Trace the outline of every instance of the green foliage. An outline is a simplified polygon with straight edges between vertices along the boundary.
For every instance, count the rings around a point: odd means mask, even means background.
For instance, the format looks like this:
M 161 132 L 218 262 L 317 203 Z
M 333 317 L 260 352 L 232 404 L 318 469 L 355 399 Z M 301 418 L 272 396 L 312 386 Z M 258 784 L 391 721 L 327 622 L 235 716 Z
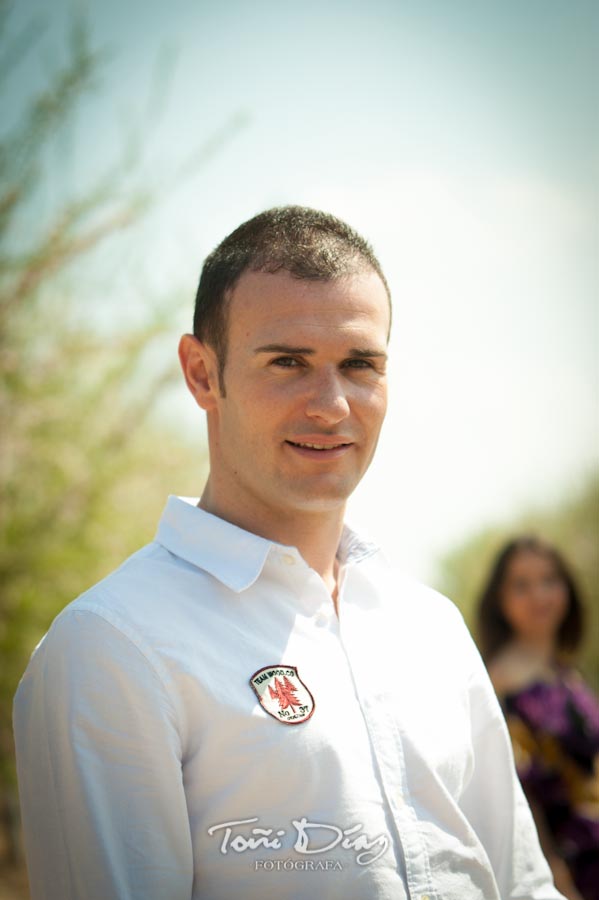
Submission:
M 513 521 L 492 526 L 480 531 L 444 556 L 439 565 L 440 576 L 438 588 L 457 603 L 474 635 L 477 603 L 492 562 L 504 543 L 518 534 L 534 533 L 554 543 L 563 554 L 572 569 L 580 588 L 587 615 L 586 633 L 580 661 L 581 668 L 595 689 L 599 693 L 599 473 L 591 477 L 575 494 L 551 509 L 533 509 Z
M 147 364 L 148 351 L 165 333 L 181 303 L 175 292 L 146 304 L 147 313 L 142 325 L 118 326 L 124 297 L 106 297 L 102 318 L 115 326 L 94 329 L 93 303 L 95 251 L 120 230 L 134 227 L 157 201 L 157 195 L 137 190 L 131 177 L 136 168 L 129 156 L 98 177 L 85 193 L 53 210 L 46 221 L 36 215 L 36 203 L 44 185 L 44 151 L 48 142 L 73 116 L 78 102 L 96 78 L 99 56 L 88 49 L 85 29 L 74 27 L 68 61 L 30 105 L 15 128 L 0 139 L 0 424 L 3 434 L 0 461 L 0 815 L 5 830 L 10 830 L 15 780 L 11 726 L 12 698 L 32 650 L 62 607 L 153 537 L 157 519 L 168 492 L 193 493 L 205 474 L 206 458 L 152 424 L 150 413 L 165 387 L 180 375 L 174 362 Z M 15 835 L 0 834 L 0 855 L 14 856 Z M 0 55 L 0 69 L 6 68 L 9 54 Z

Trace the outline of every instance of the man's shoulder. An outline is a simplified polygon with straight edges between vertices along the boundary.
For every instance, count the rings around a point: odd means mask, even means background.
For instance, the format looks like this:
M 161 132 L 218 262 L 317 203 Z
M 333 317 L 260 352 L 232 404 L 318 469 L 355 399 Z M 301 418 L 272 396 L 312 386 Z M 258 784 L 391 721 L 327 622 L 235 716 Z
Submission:
M 170 603 L 169 586 L 177 582 L 177 561 L 159 544 L 152 542 L 128 557 L 120 566 L 64 607 L 53 620 L 46 632 L 34 648 L 15 695 L 15 708 L 27 709 L 33 697 L 44 698 L 43 684 L 76 684 L 82 689 L 77 693 L 80 698 L 97 694 L 96 685 L 107 672 L 126 672 L 129 683 L 150 685 L 158 679 L 168 694 L 172 679 L 167 656 L 161 652 L 160 638 L 167 632 L 172 621 L 176 637 L 184 633 L 187 624 L 176 610 L 177 604 Z M 43 701 L 52 704 L 70 703 L 74 696 L 70 689 L 64 697 L 53 696 Z
M 363 599 L 355 601 L 370 614 L 371 609 L 374 615 L 360 616 L 359 626 L 369 632 L 378 653 L 400 658 L 403 666 L 420 666 L 425 659 L 429 671 L 435 671 L 441 677 L 451 667 L 453 683 L 464 685 L 472 673 L 480 671 L 481 663 L 478 652 L 460 609 L 450 597 L 387 558 L 373 557 L 368 567 L 368 580 L 374 589 L 369 593 L 366 583 L 359 585 Z
M 180 606 L 174 601 L 177 595 L 190 596 L 189 583 L 191 579 L 197 588 L 198 575 L 202 574 L 199 569 L 173 555 L 158 542 L 153 541 L 132 554 L 119 566 L 64 607 L 54 621 L 53 626 L 67 619 L 80 621 L 87 618 L 87 614 L 101 617 L 126 634 L 138 635 L 159 629 L 170 622 Z
M 162 670 L 160 654 L 156 652 L 165 634 L 171 634 L 174 643 L 188 633 L 193 614 L 194 601 L 203 590 L 197 579 L 206 573 L 173 555 L 159 543 L 154 541 L 143 547 L 124 560 L 122 564 L 65 606 L 54 619 L 34 650 L 27 671 L 31 673 L 37 670 L 44 659 L 62 657 L 69 660 L 68 665 L 79 663 L 83 656 L 106 655 L 106 659 L 123 658 L 123 654 L 132 654 L 134 659 L 141 652 L 156 670 Z
M 150 585 L 159 590 L 163 579 L 172 568 L 172 560 L 166 550 L 154 541 L 144 546 L 125 559 L 119 566 L 107 574 L 99 581 L 88 588 L 64 608 L 63 612 L 76 609 L 82 609 L 91 604 L 109 607 L 115 604 L 120 607 L 134 601 L 144 589 Z
M 380 550 L 368 574 L 377 584 L 383 602 L 386 606 L 399 612 L 409 611 L 410 614 L 419 613 L 426 617 L 433 615 L 445 617 L 463 625 L 462 613 L 456 603 L 448 596 L 407 570 L 384 552 Z

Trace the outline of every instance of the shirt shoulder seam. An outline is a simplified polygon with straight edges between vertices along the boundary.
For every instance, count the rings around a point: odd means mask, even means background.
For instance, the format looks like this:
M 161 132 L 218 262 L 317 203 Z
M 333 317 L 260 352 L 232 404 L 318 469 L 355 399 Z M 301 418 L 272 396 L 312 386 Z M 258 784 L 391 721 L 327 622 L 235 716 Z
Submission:
M 144 659 L 161 686 L 166 696 L 176 718 L 180 726 L 182 721 L 180 703 L 173 696 L 172 690 L 168 682 L 172 682 L 172 678 L 165 668 L 156 657 L 151 648 L 146 646 L 141 638 L 116 614 L 101 607 L 91 601 L 87 600 L 78 602 L 64 609 L 58 618 L 66 618 L 81 612 L 97 616 L 108 624 L 130 644 L 131 644 Z M 178 732 L 181 736 L 181 727 Z

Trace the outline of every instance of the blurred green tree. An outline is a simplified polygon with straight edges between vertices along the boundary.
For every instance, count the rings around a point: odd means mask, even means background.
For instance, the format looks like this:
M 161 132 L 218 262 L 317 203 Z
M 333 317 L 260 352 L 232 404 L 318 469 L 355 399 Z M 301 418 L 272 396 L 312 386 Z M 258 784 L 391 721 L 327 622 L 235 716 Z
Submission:
M 169 189 L 169 184 L 152 192 L 135 188 L 136 155 L 129 148 L 76 199 L 61 201 L 46 219 L 36 214 L 45 183 L 44 156 L 51 141 L 75 116 L 77 105 L 95 83 L 104 61 L 99 53 L 90 49 L 87 29 L 81 21 L 73 21 L 66 63 L 56 70 L 16 124 L 0 137 L 0 420 L 2 431 L 0 466 L 0 861 L 16 863 L 21 856 L 11 720 L 12 698 L 32 650 L 61 608 L 153 536 L 154 525 L 167 493 L 197 484 L 205 472 L 206 455 L 163 431 L 149 416 L 162 392 L 178 373 L 173 362 L 161 366 L 157 352 L 148 363 L 148 349 L 165 334 L 181 304 L 176 291 L 152 301 L 145 297 L 143 324 L 120 325 L 123 297 L 112 295 L 103 300 L 102 317 L 109 327 L 97 328 L 90 299 L 97 250 L 124 228 L 132 229 Z M 212 136 L 178 167 L 182 179 L 204 163 L 245 120 L 237 114 L 221 133 Z M 0 71 L 5 75 L 34 44 L 39 28 L 30 25 L 0 53 Z M 6 35 L 7 4 L 0 1 L 0 50 Z
M 580 587 L 587 616 L 587 622 L 579 667 L 599 694 L 599 474 L 594 474 L 569 496 L 549 509 L 532 509 L 513 520 L 481 530 L 443 556 L 439 565 L 438 589 L 453 599 L 461 610 L 473 634 L 476 635 L 476 608 L 483 584 L 493 560 L 504 543 L 520 533 L 535 533 L 553 542 L 560 550 L 570 565 Z

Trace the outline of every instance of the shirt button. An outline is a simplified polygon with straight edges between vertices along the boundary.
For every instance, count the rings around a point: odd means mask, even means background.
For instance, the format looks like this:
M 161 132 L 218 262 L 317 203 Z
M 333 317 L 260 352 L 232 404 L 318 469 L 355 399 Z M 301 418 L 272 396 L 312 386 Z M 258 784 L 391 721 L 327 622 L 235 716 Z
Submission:
M 295 557 L 291 554 L 283 554 L 281 558 L 282 558 L 283 562 L 288 565 L 294 565 L 295 563 Z

